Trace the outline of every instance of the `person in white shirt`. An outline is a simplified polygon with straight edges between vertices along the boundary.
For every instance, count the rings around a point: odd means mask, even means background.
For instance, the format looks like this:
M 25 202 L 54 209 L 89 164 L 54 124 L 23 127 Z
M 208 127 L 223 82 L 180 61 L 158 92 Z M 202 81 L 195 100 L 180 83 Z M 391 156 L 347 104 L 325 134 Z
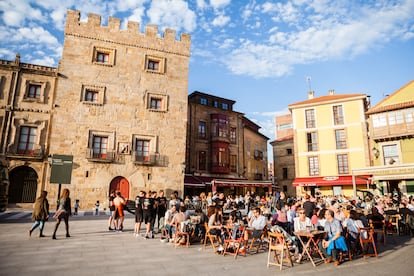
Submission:
M 267 224 L 266 219 L 261 213 L 260 208 L 257 207 L 253 209 L 253 214 L 251 218 L 250 218 L 248 222 L 248 226 L 246 229 L 244 236 L 245 245 L 246 247 L 250 236 L 253 238 L 260 238 L 263 232 L 263 230 L 266 226 Z M 245 249 L 244 245 L 241 249 L 241 250 L 245 250 Z

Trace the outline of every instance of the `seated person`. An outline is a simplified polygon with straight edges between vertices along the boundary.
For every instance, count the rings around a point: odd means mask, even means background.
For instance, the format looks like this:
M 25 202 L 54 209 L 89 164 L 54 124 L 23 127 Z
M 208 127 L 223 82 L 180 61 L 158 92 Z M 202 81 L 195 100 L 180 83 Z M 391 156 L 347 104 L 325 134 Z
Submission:
M 182 227 L 182 223 L 186 221 L 187 219 L 186 210 L 185 206 L 180 206 L 180 210 L 179 213 L 176 213 L 173 218 L 171 223 L 173 226 L 173 231 L 172 236 L 173 234 L 173 240 L 175 240 L 175 234 L 178 232 L 183 232 L 184 230 Z
M 277 206 L 276 209 L 276 211 L 272 217 L 271 221 L 271 225 L 278 225 L 282 227 L 283 229 L 287 230 L 287 224 L 288 220 L 287 218 L 287 214 L 284 208 L 284 207 Z
M 294 232 L 307 231 L 308 231 L 313 228 L 313 226 L 310 218 L 306 216 L 306 213 L 304 208 L 298 208 L 296 213 L 299 215 L 293 219 L 294 223 Z M 303 251 L 303 246 L 301 242 L 297 242 L 299 254 L 296 255 L 297 262 L 300 263 L 301 261 L 302 256 L 301 252 Z M 306 243 L 308 239 L 306 237 L 302 237 L 302 242 Z
M 249 239 L 249 237 L 256 238 L 260 238 L 263 232 L 263 230 L 266 226 L 267 224 L 266 219 L 262 214 L 261 216 L 261 211 L 259 207 L 257 207 L 253 209 L 253 213 L 251 217 L 248 221 L 248 226 L 246 229 L 244 236 L 245 246 L 247 246 L 247 243 Z M 244 249 L 242 246 L 241 250 Z
M 174 226 L 172 223 L 173 218 L 176 213 L 176 205 L 171 205 L 171 208 L 166 211 L 165 216 L 164 224 L 165 228 L 167 231 L 167 239 L 172 239 L 173 228 Z
M 327 258 L 324 263 L 334 262 L 337 267 L 340 263 L 339 255 L 340 251 L 348 251 L 348 250 L 344 236 L 342 234 L 342 227 L 340 221 L 334 218 L 334 211 L 328 209 L 325 213 L 326 220 L 324 230 L 326 233 L 326 238 L 321 242 L 320 247 L 321 250 Z
M 215 235 L 220 244 L 218 251 L 224 251 L 224 246 L 223 248 L 224 241 L 226 237 L 226 232 L 223 226 L 224 220 L 223 222 L 222 208 L 220 207 L 216 207 L 215 211 L 210 217 L 208 221 L 208 226 L 210 235 Z
M 207 215 L 203 212 L 201 208 L 197 208 L 195 211 L 195 214 L 200 217 L 199 223 L 196 225 L 195 232 L 196 235 L 200 240 L 204 238 L 206 231 L 205 227 L 205 223 L 208 223 L 208 219 Z

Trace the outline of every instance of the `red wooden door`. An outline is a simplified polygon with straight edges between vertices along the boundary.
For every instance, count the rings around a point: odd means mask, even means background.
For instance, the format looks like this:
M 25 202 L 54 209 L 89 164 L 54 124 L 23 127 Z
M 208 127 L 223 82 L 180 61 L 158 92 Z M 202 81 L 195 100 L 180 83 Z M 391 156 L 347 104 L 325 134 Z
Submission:
M 129 183 L 127 179 L 123 177 L 119 176 L 112 180 L 110 186 L 110 190 L 109 192 L 113 190 L 116 191 L 120 191 L 122 196 L 125 198 L 129 198 Z

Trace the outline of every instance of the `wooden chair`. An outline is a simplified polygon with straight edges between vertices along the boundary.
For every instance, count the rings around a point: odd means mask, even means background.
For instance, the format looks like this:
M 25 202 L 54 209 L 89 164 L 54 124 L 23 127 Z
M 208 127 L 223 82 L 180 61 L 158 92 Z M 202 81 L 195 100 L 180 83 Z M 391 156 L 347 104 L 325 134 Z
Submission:
M 396 214 L 394 215 L 390 215 L 388 218 L 388 226 L 387 233 L 394 234 L 394 233 L 400 235 L 400 226 L 399 228 L 400 215 Z
M 280 270 L 282 270 L 283 264 L 285 262 L 289 263 L 292 268 L 294 265 L 292 259 L 292 257 L 285 239 L 282 233 L 275 233 L 269 232 L 268 235 L 268 253 L 267 268 L 271 265 L 279 266 Z M 272 254 L 273 252 L 273 259 L 277 262 L 275 262 L 271 260 Z
M 349 229 L 345 228 L 344 229 L 345 237 L 348 250 L 347 254 L 342 254 L 343 257 L 348 257 L 349 261 L 352 261 L 353 257 L 354 257 L 357 255 L 358 251 L 360 242 L 359 233 L 357 233 L 354 241 L 351 241 L 351 235 Z
M 387 244 L 386 243 L 386 225 L 385 220 L 379 221 L 375 221 L 369 220 L 370 227 L 373 229 L 375 235 L 376 235 L 380 234 L 381 236 L 383 245 Z
M 203 244 L 205 250 L 206 246 L 207 240 L 209 240 L 211 245 L 213 249 L 213 252 L 216 252 L 216 248 L 215 243 L 216 236 L 211 234 L 210 235 L 210 230 L 207 223 L 205 223 L 205 227 L 206 231 L 204 239 L 204 243 Z
M 363 255 L 364 258 L 370 256 L 375 256 L 377 259 L 378 257 L 375 241 L 374 238 L 374 229 L 370 227 L 365 227 L 367 228 L 360 228 L 359 231 L 360 244 L 361 244 Z M 372 253 L 369 252 L 370 249 L 372 249 Z
M 244 243 L 244 231 L 245 231 L 244 227 L 240 227 L 238 230 L 237 236 L 239 236 L 235 239 L 231 238 L 224 240 L 224 251 L 223 256 L 228 255 L 233 255 L 236 260 L 238 254 L 244 255 L 246 258 L 246 250 L 240 250 Z M 230 248 L 234 249 L 231 252 Z
M 252 250 L 254 246 L 256 241 L 258 244 L 256 246 L 256 253 L 259 253 L 260 249 L 261 249 L 263 244 L 264 244 L 264 240 L 267 236 L 267 227 L 265 226 L 262 231 L 261 236 L 258 238 L 256 238 L 252 237 L 249 247 L 249 251 L 253 251 Z
M 190 243 L 190 234 L 185 228 L 185 222 L 183 222 L 182 225 L 176 227 L 175 240 L 174 239 L 175 248 L 181 245 L 184 246 L 189 247 Z M 181 239 L 185 239 L 185 243 L 183 243 L 182 244 Z

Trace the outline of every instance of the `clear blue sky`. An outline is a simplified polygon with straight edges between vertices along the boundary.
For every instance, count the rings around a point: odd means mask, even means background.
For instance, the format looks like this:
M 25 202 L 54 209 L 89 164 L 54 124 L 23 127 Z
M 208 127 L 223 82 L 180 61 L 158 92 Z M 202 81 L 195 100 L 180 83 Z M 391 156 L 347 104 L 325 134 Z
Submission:
M 13 60 L 19 51 L 22 62 L 56 66 L 61 58 L 65 17 L 67 8 L 81 11 L 81 20 L 86 20 L 88 12 L 102 15 L 102 23 L 106 24 L 109 15 L 120 19 L 125 27 L 127 20 L 141 22 L 141 33 L 146 24 L 157 24 L 161 33 L 164 28 L 176 29 L 178 37 L 181 32 L 189 33 L 192 38 L 189 78 L 189 93 L 197 90 L 237 101 L 234 108 L 262 127 L 261 132 L 269 137 L 271 141 L 275 139 L 274 116 L 288 112 L 287 105 L 306 99 L 309 88 L 315 91 L 315 97 L 327 94 L 329 89 L 334 89 L 336 94 L 363 93 L 370 95 L 373 104 L 378 103 L 385 95 L 390 94 L 414 78 L 414 0 L 293 0 L 289 1 L 213 0 L 111 0 L 0 0 L 0 58 Z

